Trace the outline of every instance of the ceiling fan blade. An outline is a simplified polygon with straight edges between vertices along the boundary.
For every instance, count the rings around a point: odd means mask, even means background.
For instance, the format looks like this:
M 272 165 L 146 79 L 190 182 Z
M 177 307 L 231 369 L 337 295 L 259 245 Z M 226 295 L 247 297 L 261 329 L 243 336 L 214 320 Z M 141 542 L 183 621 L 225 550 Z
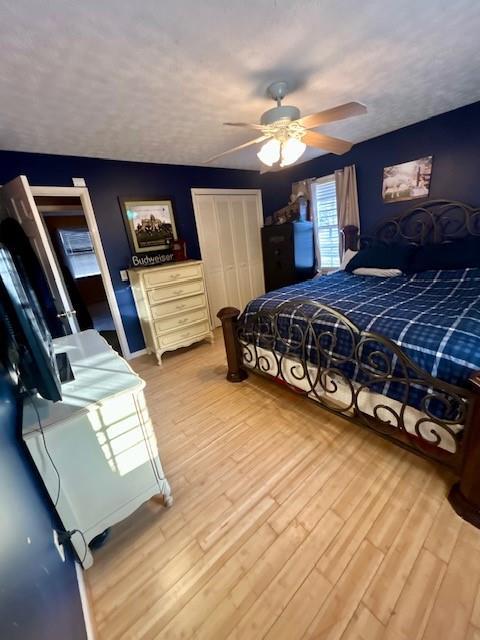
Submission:
M 276 164 L 271 166 L 265 165 L 262 164 L 260 171 L 260 175 L 270 172 L 275 172 L 280 170 L 284 167 L 281 167 L 279 163 Z
M 309 146 L 317 148 L 340 155 L 350 150 L 353 145 L 353 143 L 336 138 L 323 134 L 317 132 L 307 131 L 302 138 L 302 142 Z
M 258 130 L 263 130 L 263 126 L 258 124 L 249 123 L 233 122 L 224 122 L 226 123 L 222 123 L 227 126 L 242 127 Z
M 245 148 L 252 145 L 257 144 L 265 140 L 271 136 L 263 135 L 259 137 L 218 154 L 215 155 L 207 159 L 203 164 L 207 164 L 218 158 L 228 154 Z
M 361 103 L 355 102 L 351 102 L 313 114 L 307 115 L 295 121 L 307 129 L 314 128 L 322 124 L 344 119 L 364 114 L 367 112 L 367 107 Z

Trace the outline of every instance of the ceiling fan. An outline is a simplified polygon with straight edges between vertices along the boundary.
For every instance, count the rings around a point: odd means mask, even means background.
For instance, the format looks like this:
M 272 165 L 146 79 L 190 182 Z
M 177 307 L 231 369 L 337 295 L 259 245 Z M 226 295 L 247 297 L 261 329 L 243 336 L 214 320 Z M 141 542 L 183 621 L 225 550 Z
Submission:
M 351 102 L 300 118 L 300 110 L 294 106 L 285 106 L 280 103 L 288 92 L 287 82 L 279 81 L 270 85 L 267 90 L 268 95 L 277 102 L 277 106 L 263 113 L 259 124 L 231 122 L 223 123 L 228 126 L 243 127 L 262 132 L 259 137 L 209 158 L 206 163 L 210 162 L 225 155 L 265 141 L 257 155 L 261 162 L 268 167 L 278 166 L 283 168 L 296 162 L 304 152 L 307 146 L 314 147 L 340 155 L 350 150 L 353 143 L 310 130 L 320 125 L 367 113 L 366 105 L 356 102 Z

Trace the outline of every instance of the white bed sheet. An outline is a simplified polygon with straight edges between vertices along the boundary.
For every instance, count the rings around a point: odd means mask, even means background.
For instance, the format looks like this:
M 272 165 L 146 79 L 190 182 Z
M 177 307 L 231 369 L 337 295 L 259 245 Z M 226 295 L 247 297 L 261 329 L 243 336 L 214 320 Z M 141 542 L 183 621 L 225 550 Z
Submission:
M 348 406 L 351 399 L 351 392 L 349 386 L 339 378 L 329 377 L 329 381 L 337 386 L 336 392 L 328 393 L 319 385 L 317 385 L 316 394 L 312 393 L 308 382 L 303 375 L 303 368 L 298 362 L 283 356 L 282 365 L 283 379 L 289 384 L 301 390 L 309 392 L 308 396 L 319 403 L 318 397 L 323 398 L 331 405 L 339 408 Z M 390 407 L 398 414 L 403 406 L 400 402 L 378 393 L 365 389 L 360 392 L 358 399 L 358 405 L 360 410 L 367 415 L 374 416 L 375 407 L 381 404 Z M 436 444 L 436 436 L 430 432 L 431 428 L 441 437 L 437 446 L 449 452 L 454 453 L 457 447 L 454 439 L 450 433 L 431 420 L 422 423 L 420 431 L 424 440 Z M 415 426 L 418 420 L 429 417 L 417 409 L 407 405 L 404 414 L 404 424 L 407 431 L 416 437 Z M 265 365 L 268 361 L 270 368 L 266 373 L 274 377 L 277 372 L 277 366 L 275 358 L 271 351 L 257 347 L 257 353 L 265 359 Z M 390 420 L 391 426 L 396 426 L 394 418 L 389 411 L 380 409 L 376 415 L 383 420 Z M 315 379 L 317 368 L 313 365 L 308 365 L 309 373 L 311 380 Z M 460 424 L 448 425 L 454 433 L 459 433 L 464 427 Z M 243 347 L 249 350 L 255 362 L 253 345 L 249 344 Z M 243 363 L 248 368 L 252 368 L 244 354 Z M 353 407 L 344 413 L 353 415 Z M 352 383 L 355 388 L 359 387 L 359 383 Z M 299 380 L 295 377 L 295 373 L 303 380 Z

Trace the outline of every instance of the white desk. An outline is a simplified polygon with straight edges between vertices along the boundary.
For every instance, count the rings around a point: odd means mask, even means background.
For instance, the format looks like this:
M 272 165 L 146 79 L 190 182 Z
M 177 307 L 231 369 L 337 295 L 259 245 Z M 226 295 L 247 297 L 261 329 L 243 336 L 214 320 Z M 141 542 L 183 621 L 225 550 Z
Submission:
M 33 400 L 39 413 L 48 450 L 58 470 L 61 480 L 57 511 L 66 531 L 77 529 L 82 532 L 87 544 L 97 535 L 129 515 L 154 495 L 162 494 L 165 506 L 172 504 L 171 491 L 160 462 L 153 428 L 143 394 L 145 383 L 96 331 L 91 330 L 54 340 L 55 351 L 67 351 L 75 377 L 74 381 L 62 385 L 62 402 L 54 403 L 37 396 Z M 36 414 L 31 399 L 24 402 L 23 437 L 52 500 L 55 501 L 58 491 L 58 478 L 46 452 Z M 85 569 L 92 565 L 93 559 L 80 534 L 76 533 L 70 539 Z

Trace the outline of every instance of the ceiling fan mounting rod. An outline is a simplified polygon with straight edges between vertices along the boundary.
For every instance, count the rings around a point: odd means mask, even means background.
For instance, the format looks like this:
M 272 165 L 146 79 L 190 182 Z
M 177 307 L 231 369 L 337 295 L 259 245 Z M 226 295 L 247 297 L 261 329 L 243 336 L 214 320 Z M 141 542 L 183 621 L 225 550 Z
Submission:
M 277 102 L 277 106 L 281 106 L 281 102 L 283 98 L 287 95 L 288 91 L 288 84 L 284 81 L 278 81 L 271 84 L 267 89 L 267 93 L 271 98 Z

